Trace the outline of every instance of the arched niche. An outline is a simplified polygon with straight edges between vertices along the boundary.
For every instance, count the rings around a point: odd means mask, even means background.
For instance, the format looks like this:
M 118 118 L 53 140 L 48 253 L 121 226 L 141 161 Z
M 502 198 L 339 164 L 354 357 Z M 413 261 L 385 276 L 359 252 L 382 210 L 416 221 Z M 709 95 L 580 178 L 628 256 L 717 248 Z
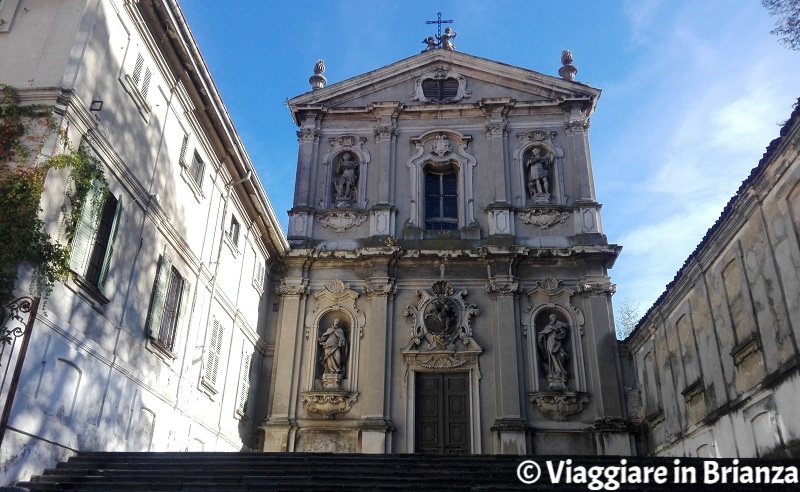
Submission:
M 415 149 L 414 153 L 406 164 L 410 174 L 409 199 L 410 205 L 408 225 L 425 229 L 425 202 L 424 179 L 426 171 L 442 172 L 451 170 L 457 172 L 457 195 L 458 217 L 457 230 L 477 226 L 474 215 L 473 169 L 477 163 L 476 159 L 466 150 L 472 138 L 455 130 L 439 129 L 426 132 L 410 140 Z
M 363 147 L 368 139 L 351 135 L 343 135 L 329 139 L 331 147 L 324 155 L 322 159 L 325 172 L 323 197 L 320 201 L 319 208 L 347 208 L 362 209 L 366 207 L 366 189 L 368 165 L 371 157 L 369 152 Z M 352 170 L 354 178 L 352 199 L 347 203 L 337 197 L 337 178 L 341 176 L 340 165 L 348 153 L 355 166 Z
M 301 394 L 303 406 L 311 414 L 317 414 L 327 419 L 332 419 L 335 415 L 348 412 L 358 398 L 358 383 L 360 348 L 360 342 L 364 335 L 365 315 L 355 306 L 359 295 L 340 280 L 333 280 L 313 295 L 316 300 L 315 308 L 305 317 L 305 337 L 306 337 L 304 390 Z M 340 324 L 339 329 L 346 345 L 346 352 L 341 359 L 341 378 L 326 376 L 326 367 L 321 364 L 320 357 L 325 354 L 324 337 L 337 319 Z M 332 328 L 331 333 L 338 331 Z
M 515 148 L 513 154 L 517 176 L 517 181 L 513 185 L 513 196 L 518 197 L 516 205 L 521 206 L 552 205 L 566 205 L 564 178 L 562 161 L 564 154 L 562 147 L 555 141 L 556 131 L 536 129 L 516 134 L 519 142 Z M 548 195 L 547 199 L 542 195 L 531 191 L 530 182 L 530 169 L 529 162 L 536 151 L 547 159 L 549 175 Z
M 527 292 L 530 303 L 523 313 L 522 320 L 524 333 L 528 340 L 527 347 L 529 366 L 529 377 L 533 392 L 552 391 L 585 392 L 587 388 L 581 339 L 585 320 L 582 312 L 571 304 L 572 290 L 564 287 L 560 281 L 553 278 L 548 278 L 542 281 L 537 282 L 537 286 Z M 563 389 L 554 389 L 548 380 L 549 362 L 547 358 L 548 340 L 556 336 L 552 327 L 551 316 L 555 316 L 555 330 L 564 329 L 566 332 L 560 342 L 567 355 L 564 363 L 567 375 Z M 543 343 L 539 343 L 543 335 L 545 339 Z

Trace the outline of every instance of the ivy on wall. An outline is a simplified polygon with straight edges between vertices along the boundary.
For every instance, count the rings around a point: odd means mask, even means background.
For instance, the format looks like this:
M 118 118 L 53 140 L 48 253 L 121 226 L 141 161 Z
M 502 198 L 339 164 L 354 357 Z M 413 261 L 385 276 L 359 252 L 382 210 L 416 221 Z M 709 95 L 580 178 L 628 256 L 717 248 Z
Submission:
M 17 273 L 21 263 L 28 262 L 34 269 L 32 292 L 47 298 L 55 282 L 66 280 L 69 274 L 70 247 L 88 192 L 97 179 L 107 188 L 102 168 L 84 147 L 76 149 L 65 143 L 66 151 L 37 163 L 30 158 L 40 153 L 48 133 L 55 129 L 50 106 L 36 105 L 21 106 L 16 92 L 12 87 L 0 84 L 0 281 L 0 301 L 11 299 L 18 279 Z M 66 245 L 61 244 L 50 235 L 39 215 L 42 210 L 40 206 L 46 175 L 52 169 L 69 169 L 69 182 L 62 214 Z

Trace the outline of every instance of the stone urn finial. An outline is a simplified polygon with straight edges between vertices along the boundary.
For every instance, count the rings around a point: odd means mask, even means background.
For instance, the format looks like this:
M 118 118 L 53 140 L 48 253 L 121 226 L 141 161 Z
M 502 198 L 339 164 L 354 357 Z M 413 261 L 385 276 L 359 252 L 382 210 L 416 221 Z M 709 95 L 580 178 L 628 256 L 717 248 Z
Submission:
M 559 75 L 564 79 L 570 81 L 574 81 L 575 76 L 579 70 L 573 64 L 573 56 L 570 50 L 563 50 L 561 57 L 561 62 L 563 66 L 558 71 Z
M 309 78 L 309 82 L 312 87 L 312 91 L 317 90 L 322 88 L 326 85 L 327 79 L 322 75 L 325 70 L 324 60 L 318 60 L 314 67 L 314 74 Z

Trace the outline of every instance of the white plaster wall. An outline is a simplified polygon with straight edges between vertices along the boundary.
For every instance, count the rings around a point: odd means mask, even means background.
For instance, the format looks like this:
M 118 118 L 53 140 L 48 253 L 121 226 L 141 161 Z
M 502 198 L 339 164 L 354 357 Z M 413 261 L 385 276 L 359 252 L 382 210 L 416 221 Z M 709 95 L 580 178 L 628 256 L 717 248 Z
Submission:
M 87 2 L 21 0 L 22 12 L 0 46 L 0 73 L 17 75 L 14 80 L 0 80 L 18 87 L 23 99 L 42 101 L 45 87 L 58 86 L 76 90 L 56 122 L 76 146 L 87 132 L 92 135 L 90 146 L 102 162 L 111 193 L 122 198 L 124 207 L 106 288 L 107 304 L 98 302 L 72 281 L 56 285 L 44 311 L 40 310 L 0 458 L 3 484 L 26 478 L 78 450 L 134 451 L 239 450 L 255 447 L 255 414 L 264 412 L 263 402 L 250 405 L 250 417 L 243 421 L 235 412 L 242 355 L 249 351 L 257 368 L 265 363 L 258 334 L 269 301 L 251 284 L 256 259 L 266 265 L 267 254 L 260 237 L 248 232 L 250 222 L 234 193 L 227 209 L 242 223 L 239 255 L 234 257 L 224 243 L 218 269 L 216 263 L 221 234 L 224 186 L 232 178 L 217 163 L 184 89 L 166 70 L 166 65 L 128 4 L 104 0 Z M 186 316 L 172 358 L 163 356 L 150 342 L 143 331 L 160 254 L 169 253 L 175 267 L 193 285 Z M 204 390 L 200 384 L 212 315 L 226 326 L 216 395 Z M 130 70 L 138 52 L 153 73 L 147 100 L 150 111 L 144 117 L 120 80 Z M 179 157 L 184 131 L 191 136 L 187 161 L 196 148 L 207 165 L 199 199 L 181 175 Z M 48 179 L 43 204 L 50 231 L 58 232 L 58 210 L 64 202 L 65 172 L 53 172 Z M 59 141 L 51 137 L 43 153 L 60 151 Z M 102 99 L 103 110 L 90 113 L 89 105 Z M 26 290 L 28 278 L 20 279 L 20 294 Z M 146 199 L 151 193 L 160 195 L 157 204 Z M 46 59 L 32 55 L 37 50 L 47 52 Z M 34 65 L 46 62 L 46 69 Z

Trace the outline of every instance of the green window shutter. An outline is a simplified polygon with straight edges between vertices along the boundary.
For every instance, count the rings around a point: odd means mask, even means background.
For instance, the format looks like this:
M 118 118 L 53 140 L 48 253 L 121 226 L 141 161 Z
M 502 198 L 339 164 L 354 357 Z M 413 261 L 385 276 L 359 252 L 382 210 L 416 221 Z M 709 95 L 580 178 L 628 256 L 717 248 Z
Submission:
M 95 181 L 92 188 L 87 193 L 72 243 L 72 250 L 70 258 L 70 269 L 80 275 L 85 275 L 92 250 L 100 216 L 100 210 L 104 202 L 104 191 L 102 185 L 99 181 Z
M 190 308 L 190 299 L 189 295 L 191 290 L 191 284 L 187 279 L 183 279 L 183 283 L 179 307 L 178 322 L 175 331 L 173 346 L 173 352 L 177 353 L 180 346 L 181 336 L 184 331 L 187 330 L 187 325 L 189 317 L 188 315 Z
M 102 291 L 105 285 L 107 278 L 118 230 L 121 216 L 124 209 L 122 202 L 122 198 L 121 194 L 118 198 L 115 211 L 110 234 L 104 257 L 103 263 L 98 282 L 98 286 Z
M 160 259 L 152 293 L 151 298 L 150 306 L 145 326 L 145 331 L 149 337 L 157 340 L 159 336 L 163 314 L 167 289 L 170 277 L 170 273 L 172 264 L 170 259 L 166 254 L 162 254 Z

